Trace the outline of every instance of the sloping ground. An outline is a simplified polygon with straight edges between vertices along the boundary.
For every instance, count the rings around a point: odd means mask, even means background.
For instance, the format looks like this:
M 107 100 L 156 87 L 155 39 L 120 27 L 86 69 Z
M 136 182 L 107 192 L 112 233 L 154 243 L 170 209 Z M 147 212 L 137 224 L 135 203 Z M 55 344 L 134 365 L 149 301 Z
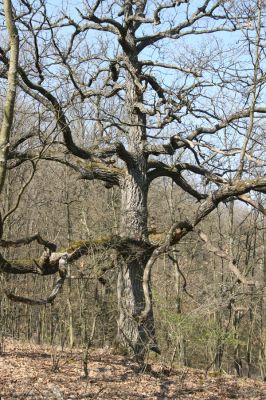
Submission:
M 238 379 L 228 375 L 215 378 L 207 376 L 201 371 L 186 368 L 174 371 L 170 375 L 165 373 L 158 364 L 153 365 L 150 372 L 144 371 L 140 372 L 137 364 L 122 356 L 113 355 L 107 351 L 93 351 L 89 357 L 89 379 L 82 379 L 82 354 L 79 350 L 71 351 L 63 351 L 50 347 L 40 346 L 13 341 L 6 341 L 4 348 L 4 352 L 0 357 L 0 400 L 23 399 L 30 399 L 37 400 L 41 399 L 60 400 L 96 399 L 100 400 L 127 399 L 133 400 L 144 399 L 191 399 L 210 400 L 241 399 L 266 400 L 266 385 L 261 382 L 250 380 Z

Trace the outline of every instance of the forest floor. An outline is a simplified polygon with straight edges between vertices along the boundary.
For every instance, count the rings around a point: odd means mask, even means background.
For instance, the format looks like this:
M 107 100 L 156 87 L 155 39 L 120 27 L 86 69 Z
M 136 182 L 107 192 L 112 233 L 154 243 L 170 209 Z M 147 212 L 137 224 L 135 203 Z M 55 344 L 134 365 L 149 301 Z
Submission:
M 82 378 L 82 350 L 63 350 L 50 346 L 43 346 L 11 340 L 6 340 L 0 356 L 0 400 L 9 400 L 13 399 L 26 400 L 30 399 L 35 400 L 43 399 L 56 400 L 74 400 L 87 399 L 108 400 L 119 399 L 123 400 L 154 399 L 173 399 L 214 400 L 235 399 L 266 400 L 266 383 L 249 379 L 242 379 L 227 375 L 222 375 L 217 377 L 206 375 L 203 371 L 187 368 L 178 369 L 170 371 L 158 363 L 152 363 L 149 369 L 140 371 L 139 366 L 131 360 L 125 357 L 113 354 L 107 350 L 94 350 L 90 352 L 88 365 L 89 374 L 87 379 Z

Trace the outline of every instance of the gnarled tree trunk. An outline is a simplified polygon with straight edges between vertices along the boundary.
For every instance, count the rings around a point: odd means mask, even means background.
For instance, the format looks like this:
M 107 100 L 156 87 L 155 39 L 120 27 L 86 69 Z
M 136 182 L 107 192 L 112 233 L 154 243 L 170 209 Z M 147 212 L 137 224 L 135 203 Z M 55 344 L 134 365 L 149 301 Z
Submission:
M 144 150 L 146 139 L 146 116 L 135 106 L 143 101 L 143 95 L 135 81 L 133 82 L 129 73 L 128 76 L 127 97 L 127 113 L 130 126 L 128 136 L 128 147 L 129 159 L 127 163 L 127 169 L 125 177 L 121 186 L 121 206 L 120 237 L 134 241 L 136 244 L 134 248 L 118 256 L 120 267 L 118 282 L 118 309 L 119 313 L 118 324 L 118 336 L 119 342 L 138 358 L 142 359 L 148 349 L 157 350 L 155 335 L 153 312 L 151 310 L 146 318 L 140 322 L 139 318 L 145 306 L 145 301 L 143 289 L 143 275 L 146 264 L 150 256 L 149 251 L 143 250 L 142 243 L 148 243 L 148 232 L 147 221 L 148 217 L 147 204 L 148 183 L 147 180 L 147 157 Z M 137 73 L 138 67 L 137 57 L 135 57 L 133 50 L 131 56 L 126 60 Z
M 149 252 L 144 250 L 141 246 L 138 248 L 137 243 L 147 242 L 147 186 L 145 168 L 145 161 L 143 158 L 142 162 L 136 162 L 136 166 L 133 170 L 129 170 L 122 188 L 121 221 L 121 236 L 136 241 L 135 247 L 118 255 L 120 269 L 118 280 L 118 308 L 119 312 L 118 325 L 118 338 L 120 343 L 141 360 L 148 348 L 157 349 L 155 337 L 154 321 L 152 310 L 144 321 L 140 322 L 139 317 L 145 306 L 145 302 L 143 290 L 143 274 L 145 266 L 149 258 Z

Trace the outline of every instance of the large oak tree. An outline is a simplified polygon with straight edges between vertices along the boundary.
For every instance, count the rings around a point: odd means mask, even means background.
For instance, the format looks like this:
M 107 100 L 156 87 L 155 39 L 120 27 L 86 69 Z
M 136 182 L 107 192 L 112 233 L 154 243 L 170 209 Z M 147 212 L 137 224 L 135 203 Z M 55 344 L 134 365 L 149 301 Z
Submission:
M 263 119 L 266 109 L 263 103 L 265 92 L 264 50 L 262 16 L 265 11 L 261 1 L 191 0 L 162 1 L 144 0 L 89 0 L 74 7 L 66 5 L 64 9 L 46 5 L 45 1 L 22 0 L 14 3 L 13 17 L 19 31 L 20 49 L 17 84 L 20 92 L 39 116 L 38 124 L 9 145 L 9 162 L 13 167 L 27 160 L 42 159 L 67 165 L 77 173 L 77 177 L 87 180 L 101 180 L 108 189 L 116 185 L 120 191 L 120 215 L 118 235 L 101 240 L 101 248 L 111 248 L 116 251 L 119 273 L 117 285 L 118 301 L 118 337 L 121 343 L 141 359 L 148 347 L 158 352 L 155 334 L 150 279 L 151 269 L 156 259 L 193 230 L 222 202 L 240 200 L 265 213 L 263 206 L 258 200 L 266 190 L 263 153 L 265 144 Z M 150 186 L 157 178 L 168 178 L 198 202 L 197 211 L 189 219 L 184 210 L 182 221 L 176 221 L 166 234 L 159 236 L 159 242 L 152 241 L 148 225 L 148 194 Z M 54 299 L 65 278 L 65 262 L 71 262 L 89 252 L 91 241 L 80 243 L 64 252 L 56 252 L 56 246 L 37 235 L 32 237 L 10 241 L 2 239 L 2 246 L 20 246 L 35 240 L 46 247 L 38 261 L 8 261 L 1 256 L 0 270 L 9 273 L 61 274 L 56 287 L 47 299 L 34 301 L 9 294 L 9 298 L 34 303 L 49 303 Z M 8 43 L 2 42 L 0 48 L 0 70 L 2 82 L 6 80 L 11 56 Z M 228 259 L 229 266 L 239 279 L 248 284 L 225 251 L 214 248 L 203 233 L 198 233 L 210 250 Z

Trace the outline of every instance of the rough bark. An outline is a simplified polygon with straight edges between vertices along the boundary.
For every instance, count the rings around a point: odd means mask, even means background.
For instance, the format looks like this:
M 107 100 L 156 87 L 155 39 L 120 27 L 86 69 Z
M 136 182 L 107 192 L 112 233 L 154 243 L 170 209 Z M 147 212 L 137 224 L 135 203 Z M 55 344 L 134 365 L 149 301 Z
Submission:
M 138 248 L 134 252 L 130 252 L 118 257 L 118 261 L 120 265 L 117 290 L 118 290 L 118 308 L 119 312 L 118 325 L 118 338 L 120 343 L 136 356 L 141 359 L 149 348 L 158 351 L 155 340 L 155 333 L 152 309 L 144 322 L 139 322 L 138 318 L 145 307 L 145 300 L 143 288 L 143 275 L 146 264 L 149 258 L 149 253 L 139 253 Z M 121 237 L 141 241 L 148 242 L 147 215 L 147 191 L 148 187 L 147 180 L 147 162 L 141 150 L 141 139 L 142 133 L 136 128 L 132 134 L 131 154 L 133 159 L 132 166 L 128 166 L 128 172 L 121 187 L 121 216 L 120 233 Z M 139 149 L 138 147 L 137 142 L 139 142 Z
M 124 52 L 124 61 L 128 69 L 128 82 L 126 90 L 127 98 L 126 106 L 130 128 L 128 134 L 128 151 L 131 157 L 127 164 L 127 172 L 121 185 L 121 210 L 120 233 L 121 237 L 148 242 L 148 232 L 147 221 L 148 217 L 147 204 L 148 183 L 147 174 L 147 156 L 145 152 L 146 130 L 146 115 L 136 106 L 143 103 L 143 96 L 141 83 L 138 76 L 140 69 L 135 44 L 133 28 L 129 28 L 126 36 L 121 44 Z M 143 276 L 145 267 L 149 258 L 149 254 L 135 252 L 124 256 L 118 255 L 120 266 L 117 289 L 118 293 L 118 308 L 119 312 L 118 325 L 118 341 L 141 360 L 149 348 L 158 351 L 155 339 L 155 332 L 152 308 L 144 322 L 140 322 L 139 317 L 145 307 L 145 299 L 143 287 Z
M 141 252 L 136 248 L 135 251 L 126 253 L 123 256 L 119 255 L 118 260 L 120 267 L 118 281 L 118 308 L 119 312 L 118 325 L 118 338 L 120 343 L 141 360 L 148 349 L 159 351 L 156 344 L 154 322 L 152 307 L 143 322 L 139 318 L 145 308 L 145 298 L 143 286 L 143 276 L 151 251 Z M 141 181 L 141 177 L 135 179 L 131 174 L 125 185 L 122 195 L 122 204 L 121 235 L 132 239 L 136 238 L 143 241 L 148 241 L 147 232 L 147 198 L 146 193 L 147 187 L 145 182 Z M 149 287 L 150 295 L 151 297 L 151 292 Z

